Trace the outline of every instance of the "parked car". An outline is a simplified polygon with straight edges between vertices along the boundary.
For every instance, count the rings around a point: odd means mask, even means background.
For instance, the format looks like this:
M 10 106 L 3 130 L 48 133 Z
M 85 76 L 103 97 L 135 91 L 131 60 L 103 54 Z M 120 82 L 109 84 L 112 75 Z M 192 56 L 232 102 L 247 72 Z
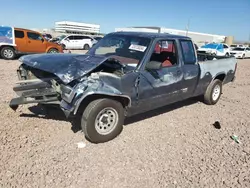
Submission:
M 209 43 L 207 44 L 202 46 L 198 49 L 198 53 L 213 54 L 211 55 L 222 56 L 230 56 L 230 49 L 228 45 L 227 44 L 219 43 Z
M 33 55 L 25 56 L 20 58 L 21 64 L 18 70 L 20 81 L 13 89 L 20 97 L 12 99 L 9 106 L 15 111 L 20 104 L 35 103 L 52 103 L 59 104 L 66 116 L 74 118 L 81 116 L 81 127 L 86 137 L 92 142 L 97 143 L 109 141 L 119 135 L 123 128 L 124 118 L 158 108 L 173 103 L 197 96 L 203 96 L 205 104 L 214 105 L 219 101 L 222 91 L 223 85 L 232 82 L 235 78 L 237 63 L 235 57 L 225 57 L 218 60 L 198 62 L 197 55 L 192 41 L 189 37 L 167 34 L 151 33 L 118 32 L 108 34 L 85 54 L 67 54 Z
M 234 55 L 236 58 L 240 58 L 244 59 L 245 58 L 249 58 L 250 56 L 250 49 L 249 47 L 245 47 L 241 48 L 239 47 L 238 47 L 234 48 L 234 49 L 230 51 L 230 54 Z
M 43 38 L 41 34 L 37 32 L 30 30 L 19 28 L 10 27 L 6 26 L 2 26 L 1 28 L 0 26 L 0 54 L 2 58 L 7 59 L 13 59 L 17 56 L 15 55 L 24 54 L 45 53 L 56 53 L 63 52 L 63 50 L 61 46 L 57 44 L 49 42 Z
M 238 47 L 240 47 L 240 48 L 245 46 L 241 44 L 233 44 L 231 45 L 230 46 L 231 49 Z
M 81 35 L 74 35 L 76 34 L 67 36 L 60 41 L 60 42 L 64 47 L 64 48 L 68 50 L 75 49 L 80 49 L 89 50 L 93 45 L 93 44 L 97 42 L 96 40 L 89 36 Z

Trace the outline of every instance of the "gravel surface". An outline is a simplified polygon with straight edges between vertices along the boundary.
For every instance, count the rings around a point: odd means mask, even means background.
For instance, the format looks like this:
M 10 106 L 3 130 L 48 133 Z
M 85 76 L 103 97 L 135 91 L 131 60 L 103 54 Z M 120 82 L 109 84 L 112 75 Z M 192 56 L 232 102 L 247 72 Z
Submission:
M 0 113 L 1 117 L 0 130 L 0 188 L 17 187 L 33 188 L 38 187 L 58 188 L 69 187 L 88 187 L 92 188 L 103 187 L 111 188 L 134 187 L 142 188 L 151 187 L 235 187 L 250 187 L 250 108 L 250 60 L 239 60 L 237 78 L 235 82 L 224 87 L 222 98 L 216 106 L 208 106 L 194 99 L 186 101 L 126 120 L 126 125 L 121 135 L 112 141 L 102 144 L 92 144 L 85 140 L 82 132 L 78 128 L 67 121 L 60 110 L 53 109 L 53 117 L 50 112 L 46 112 L 38 105 L 25 105 L 18 108 L 17 112 L 12 111 L 8 106 L 10 99 L 15 96 L 12 88 L 17 80 L 16 69 L 20 63 L 16 60 L 12 61 L 0 60 Z M 235 134 L 239 137 L 240 141 L 239 145 L 229 137 Z M 216 129 L 213 125 L 215 121 L 220 121 L 221 129 Z M 79 149 L 76 144 L 83 141 L 87 146 Z

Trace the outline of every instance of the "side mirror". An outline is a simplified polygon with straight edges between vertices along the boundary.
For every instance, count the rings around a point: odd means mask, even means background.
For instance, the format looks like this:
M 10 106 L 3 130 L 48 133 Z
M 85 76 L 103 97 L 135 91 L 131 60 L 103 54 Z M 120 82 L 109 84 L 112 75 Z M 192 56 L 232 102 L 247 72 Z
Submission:
M 160 70 L 162 67 L 162 63 L 157 61 L 151 61 L 147 63 L 145 68 L 147 69 L 145 70 Z

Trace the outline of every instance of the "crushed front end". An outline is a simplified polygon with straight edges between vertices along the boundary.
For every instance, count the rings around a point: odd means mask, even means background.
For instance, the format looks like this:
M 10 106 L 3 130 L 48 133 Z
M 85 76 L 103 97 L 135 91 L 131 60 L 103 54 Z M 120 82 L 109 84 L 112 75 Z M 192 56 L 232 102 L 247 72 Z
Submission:
M 18 68 L 17 73 L 17 75 L 19 80 L 13 88 L 13 89 L 18 96 L 17 98 L 13 98 L 10 102 L 9 106 L 14 110 L 16 110 L 17 109 L 19 105 L 23 104 L 34 103 L 48 103 L 59 104 L 60 98 L 60 86 L 57 81 L 56 77 L 48 73 L 41 71 L 33 69 L 24 65 L 22 65 Z

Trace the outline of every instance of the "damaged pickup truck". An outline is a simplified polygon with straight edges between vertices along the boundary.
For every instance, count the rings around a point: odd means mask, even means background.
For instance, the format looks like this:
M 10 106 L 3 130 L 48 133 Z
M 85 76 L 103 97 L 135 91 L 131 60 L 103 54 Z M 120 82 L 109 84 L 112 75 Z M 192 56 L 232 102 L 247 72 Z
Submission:
M 161 34 L 129 32 L 115 32 L 107 35 L 102 39 L 85 54 L 48 54 L 28 55 L 20 58 L 21 64 L 17 71 L 19 79 L 19 81 L 13 90 L 20 96 L 11 100 L 10 105 L 12 109 L 16 110 L 20 104 L 37 103 L 52 103 L 59 104 L 67 117 L 72 117 L 81 116 L 81 127 L 86 137 L 92 142 L 97 143 L 109 141 L 119 135 L 123 128 L 124 118 L 130 116 L 148 111 L 173 103 L 197 96 L 204 96 L 204 101 L 206 104 L 213 105 L 217 103 L 222 93 L 222 86 L 234 80 L 237 66 L 237 60 L 233 57 L 226 57 L 218 60 L 204 61 L 199 61 L 192 41 L 189 37 L 166 34 Z

